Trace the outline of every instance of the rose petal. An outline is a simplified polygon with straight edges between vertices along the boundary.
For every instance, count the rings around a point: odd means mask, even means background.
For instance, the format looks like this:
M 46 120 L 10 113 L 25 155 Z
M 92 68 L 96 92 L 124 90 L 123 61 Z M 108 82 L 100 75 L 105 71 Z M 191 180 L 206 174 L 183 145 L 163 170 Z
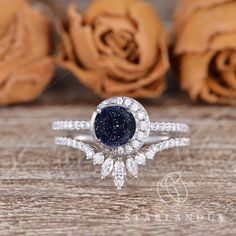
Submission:
M 215 71 L 218 72 L 220 78 L 218 79 L 223 82 L 230 87 L 228 90 L 232 89 L 236 89 L 236 51 L 230 50 L 224 50 L 218 54 L 215 63 Z M 229 96 L 232 93 L 228 93 Z
M 138 26 L 137 32 L 135 36 L 140 52 L 140 62 L 137 66 L 139 71 L 142 70 L 146 70 L 152 66 L 157 56 L 157 45 L 159 45 L 160 41 L 160 35 L 165 34 L 165 33 L 161 25 L 161 23 L 160 19 L 159 19 L 151 6 L 147 4 L 144 2 L 138 1 L 131 5 L 130 10 L 130 14 L 131 16 Z
M 0 26 L 0 71 L 0 104 L 7 104 L 30 101 L 38 96 L 49 82 L 53 73 L 54 65 L 52 58 L 48 57 L 50 53 L 50 46 L 49 39 L 51 27 L 49 19 L 35 10 L 24 0 L 14 0 L 10 1 L 6 0 L 2 0 L 0 3 L 0 13 L 1 17 Z
M 136 80 L 138 73 L 142 77 L 146 71 L 152 67 L 155 62 L 156 58 L 158 58 L 157 54 L 158 50 L 157 48 L 160 42 L 160 35 L 165 34 L 165 33 L 162 27 L 159 19 L 156 15 L 152 8 L 147 4 L 141 1 L 137 1 L 130 5 L 129 14 L 138 26 L 138 30 L 135 36 L 136 41 L 138 45 L 139 51 L 140 62 L 138 64 L 130 63 L 119 58 L 112 58 L 113 61 L 105 62 L 107 67 L 111 73 L 119 77 L 123 77 L 125 72 L 127 73 L 126 80 Z
M 116 1 L 106 0 L 95 0 L 97 1 L 93 1 L 89 8 L 87 10 L 84 15 L 84 20 L 85 24 L 92 24 L 95 22 L 96 18 L 102 15 L 106 15 L 125 16 L 127 12 L 127 10 L 130 6 L 130 5 L 139 0 L 120 0 Z
M 99 56 L 94 44 L 92 33 L 92 30 L 90 26 L 83 26 L 82 23 L 82 19 L 81 15 L 77 13 L 75 4 L 71 4 L 68 11 L 70 24 L 70 33 L 73 45 L 77 55 L 79 56 L 79 59 L 86 68 L 94 70 L 99 68 Z
M 236 104 L 235 96 L 236 80 L 236 43 L 236 17 L 235 19 L 236 6 L 235 1 L 223 0 L 213 0 L 209 1 L 197 0 L 185 0 L 177 13 L 176 18 L 177 40 L 175 49 L 175 53 L 180 57 L 180 64 L 181 86 L 184 89 L 188 91 L 193 99 L 200 98 L 205 101 L 211 103 L 219 103 Z
M 236 70 L 236 51 L 230 50 L 225 50 L 221 52 L 220 52 L 217 57 L 216 62 L 216 66 L 219 71 L 230 71 Z M 236 36 L 235 39 L 236 41 Z
M 102 25 L 115 31 L 125 31 L 130 33 L 133 34 L 136 32 L 136 28 L 135 27 L 133 23 L 132 25 L 132 22 L 125 18 L 117 16 L 109 15 L 101 15 L 96 18 L 95 25 Z
M 199 10 L 203 9 L 207 9 L 210 10 L 210 8 L 220 5 L 223 3 L 226 3 L 232 1 L 232 0 L 189 0 L 182 0 L 182 1 L 179 7 L 176 11 L 175 20 L 175 24 L 177 31 L 181 30 L 183 26 L 184 25 L 188 22 L 189 18 L 193 15 Z M 187 11 L 185 10 L 188 9 Z
M 54 66 L 54 64 L 51 58 L 46 58 L 31 64 L 30 64 L 11 73 L 7 79 L 4 84 L 0 84 L 0 105 L 10 104 L 14 103 L 23 102 L 27 102 L 33 100 L 39 96 L 43 89 L 47 86 L 49 82 L 52 77 Z
M 208 78 L 207 82 L 208 86 L 212 92 L 220 96 L 232 98 L 236 98 L 236 90 L 230 89 L 220 85 L 215 79 L 216 78 Z
M 83 69 L 82 69 L 75 64 L 75 63 L 68 61 L 62 61 L 58 64 L 61 66 L 71 71 L 76 77 L 80 79 L 81 83 L 82 83 L 89 88 L 92 88 L 96 93 L 100 94 L 102 93 L 103 81 L 105 76 L 103 73 L 99 74 L 99 73 Z
M 158 61 L 156 61 L 156 65 L 154 66 L 152 71 L 148 73 L 145 77 L 139 77 L 136 81 L 127 83 L 124 83 L 124 81 L 116 80 L 111 79 L 113 78 L 107 78 L 104 82 L 105 87 L 104 88 L 112 93 L 118 94 L 123 92 L 127 95 L 131 95 L 136 97 L 140 97 L 144 96 L 151 97 L 155 94 L 152 93 L 160 94 L 163 91 L 165 87 L 165 83 L 163 79 L 163 77 L 169 65 L 166 48 L 165 46 L 166 40 L 165 35 L 162 35 L 161 40 L 160 50 L 159 57 Z M 151 91 L 153 87 L 153 93 Z M 159 85 L 162 84 L 161 86 Z
M 224 10 L 222 10 L 222 6 L 218 5 L 210 10 L 204 8 L 199 10 L 193 15 L 191 17 L 185 25 L 184 24 L 178 34 L 175 51 L 178 54 L 189 52 L 205 52 L 210 46 L 209 41 L 218 34 L 226 34 L 236 30 L 236 19 L 235 14 L 236 10 L 236 6 L 235 2 L 231 2 L 224 4 Z M 224 13 L 227 12 L 227 14 Z
M 94 40 L 94 42 L 98 50 L 102 52 L 102 53 L 106 55 L 110 55 L 112 54 L 112 50 L 111 49 L 108 45 L 103 42 L 103 35 L 107 33 L 109 30 L 109 28 L 105 25 L 100 24 L 102 25 L 97 25 L 94 31 L 94 36 L 93 34 Z
M 183 89 L 188 90 L 192 98 L 196 99 L 204 86 L 206 80 L 208 76 L 208 67 L 211 60 L 215 52 L 211 51 L 209 51 L 209 52 L 201 54 L 197 54 L 193 53 L 186 54 L 181 57 L 181 64 L 180 71 L 181 85 Z
M 159 19 L 152 8 L 146 3 L 136 0 L 122 0 L 118 1 L 102 0 L 98 0 L 93 2 L 85 13 L 83 17 L 77 12 L 74 5 L 69 7 L 69 32 L 65 35 L 71 38 L 72 45 L 74 49 L 74 54 L 77 60 L 70 60 L 64 56 L 64 61 L 60 60 L 60 65 L 72 71 L 81 82 L 93 90 L 102 97 L 125 94 L 135 97 L 140 97 L 144 96 L 149 97 L 158 96 L 164 90 L 165 86 L 164 75 L 168 68 L 167 37 Z M 149 28 L 152 24 L 152 29 Z
M 236 51 L 236 32 L 228 32 L 230 33 L 218 34 L 214 36 L 213 36 L 209 44 L 209 49 L 216 50 L 220 51 L 220 50 L 228 48 L 235 49 Z

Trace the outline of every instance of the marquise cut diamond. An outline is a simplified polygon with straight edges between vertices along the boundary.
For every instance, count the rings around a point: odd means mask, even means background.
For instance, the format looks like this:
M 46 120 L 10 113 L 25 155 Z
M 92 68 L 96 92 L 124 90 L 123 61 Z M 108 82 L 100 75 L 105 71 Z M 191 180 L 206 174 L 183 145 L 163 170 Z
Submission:
M 136 162 L 133 158 L 132 159 L 131 157 L 127 159 L 126 163 L 126 167 L 129 173 L 135 177 L 139 176 L 138 175 L 138 166 Z
M 101 177 L 104 178 L 110 174 L 112 172 L 113 168 L 113 163 L 114 163 L 113 159 L 109 157 L 109 158 L 106 159 L 103 163 L 101 169 Z
M 122 160 L 117 160 L 115 163 L 113 172 L 112 174 L 114 179 L 114 183 L 118 190 L 122 189 L 121 188 L 124 184 L 124 178 L 126 174 L 125 167 L 125 166 Z

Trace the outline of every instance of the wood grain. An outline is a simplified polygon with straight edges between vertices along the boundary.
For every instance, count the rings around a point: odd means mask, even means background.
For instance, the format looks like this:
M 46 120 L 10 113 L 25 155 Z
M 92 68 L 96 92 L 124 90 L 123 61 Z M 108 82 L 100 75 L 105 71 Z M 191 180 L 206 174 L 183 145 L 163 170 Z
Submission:
M 153 120 L 185 121 L 191 125 L 191 131 L 192 145 L 186 149 L 177 149 L 159 154 L 155 160 L 148 162 L 147 166 L 141 168 L 138 180 L 128 179 L 122 191 L 116 191 L 110 178 L 100 180 L 100 168 L 84 158 L 84 154 L 69 148 L 58 148 L 53 145 L 53 137 L 54 133 L 50 130 L 51 122 L 58 119 L 81 119 L 89 117 L 94 109 L 98 100 L 89 93 L 84 97 L 77 91 L 77 98 L 73 100 L 73 88 L 64 98 L 55 96 L 52 90 L 43 95 L 40 101 L 29 106 L 20 106 L 0 109 L 0 235 L 119 235 L 123 234 L 134 235 L 236 235 L 236 112 L 235 108 L 199 105 L 193 104 L 181 96 L 166 95 L 157 102 L 153 99 L 146 108 Z M 174 208 L 175 202 L 168 202 L 169 206 L 163 203 L 157 193 L 157 184 L 164 176 L 174 172 L 180 172 L 188 193 L 187 200 Z M 160 194 L 164 200 L 169 198 L 165 188 L 160 188 Z M 176 186 L 177 190 L 181 196 L 185 193 L 183 188 Z

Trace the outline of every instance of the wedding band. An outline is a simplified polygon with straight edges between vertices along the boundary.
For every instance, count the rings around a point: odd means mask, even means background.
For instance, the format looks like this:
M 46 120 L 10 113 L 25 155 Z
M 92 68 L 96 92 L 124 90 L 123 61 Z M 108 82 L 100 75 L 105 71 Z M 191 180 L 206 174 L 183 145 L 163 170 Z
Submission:
M 160 122 L 151 122 L 147 113 L 143 106 L 135 100 L 127 97 L 114 97 L 105 100 L 98 105 L 90 120 L 86 121 L 55 121 L 52 125 L 53 130 L 58 131 L 70 131 L 72 135 L 63 137 L 55 137 L 55 145 L 68 146 L 83 151 L 86 155 L 87 159 L 92 159 L 94 164 L 101 165 L 101 177 L 105 179 L 111 172 L 116 186 L 119 191 L 124 184 L 125 177 L 127 172 L 134 177 L 138 177 L 138 165 L 145 165 L 147 159 L 153 159 L 157 153 L 170 148 L 188 146 L 190 142 L 189 137 L 184 137 L 189 131 L 189 125 L 182 123 Z M 78 134 L 72 137 L 73 132 Z

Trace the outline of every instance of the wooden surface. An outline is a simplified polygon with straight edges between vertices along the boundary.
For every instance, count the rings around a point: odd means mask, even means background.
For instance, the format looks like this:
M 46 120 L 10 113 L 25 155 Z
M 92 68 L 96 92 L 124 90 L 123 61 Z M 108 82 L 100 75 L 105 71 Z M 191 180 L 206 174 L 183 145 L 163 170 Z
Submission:
M 148 162 L 147 166 L 141 168 L 138 180 L 128 179 L 122 191 L 116 191 L 110 178 L 100 180 L 100 167 L 92 165 L 91 161 L 85 160 L 83 154 L 78 151 L 67 148 L 58 148 L 53 145 L 53 133 L 50 129 L 52 120 L 63 119 L 84 119 L 90 116 L 99 99 L 86 92 L 77 92 L 80 86 L 77 82 L 72 90 L 62 90 L 59 98 L 53 88 L 43 95 L 39 101 L 33 104 L 0 109 L 0 235 L 148 235 L 236 235 L 236 108 L 222 107 L 191 104 L 189 100 L 181 95 L 165 95 L 160 100 L 144 101 L 151 118 L 155 120 L 183 121 L 190 124 L 192 144 L 190 148 L 170 150 L 158 155 L 155 160 Z M 174 172 L 181 173 L 182 179 L 188 192 L 187 199 L 177 206 L 169 201 L 167 205 L 160 199 L 168 200 L 169 196 L 165 188 L 159 188 L 161 199 L 158 194 L 157 187 L 158 182 L 165 176 Z M 185 193 L 183 186 L 176 186 L 177 191 L 182 197 Z M 176 192 L 172 191 L 174 197 Z

